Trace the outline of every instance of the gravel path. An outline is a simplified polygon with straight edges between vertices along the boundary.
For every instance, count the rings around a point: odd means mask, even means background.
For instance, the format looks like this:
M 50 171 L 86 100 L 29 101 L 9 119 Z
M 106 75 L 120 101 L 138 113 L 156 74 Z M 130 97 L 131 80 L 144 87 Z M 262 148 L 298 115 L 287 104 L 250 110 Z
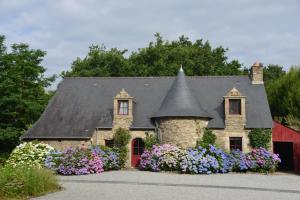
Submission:
M 133 170 L 129 171 L 114 171 L 91 175 L 83 176 L 59 176 L 59 180 L 64 188 L 62 191 L 34 199 L 47 200 L 70 199 L 74 200 L 81 199 L 91 200 L 95 199 L 99 200 L 104 199 L 108 199 L 112 200 L 117 199 L 127 200 L 154 199 L 174 200 L 185 199 L 208 199 L 222 199 L 231 200 L 229 199 L 251 200 L 286 199 L 300 199 L 300 176 L 289 174 L 284 174 L 280 173 L 273 175 L 247 174 L 237 174 L 233 173 L 229 174 L 197 175 L 189 175 L 165 173 L 142 172 Z

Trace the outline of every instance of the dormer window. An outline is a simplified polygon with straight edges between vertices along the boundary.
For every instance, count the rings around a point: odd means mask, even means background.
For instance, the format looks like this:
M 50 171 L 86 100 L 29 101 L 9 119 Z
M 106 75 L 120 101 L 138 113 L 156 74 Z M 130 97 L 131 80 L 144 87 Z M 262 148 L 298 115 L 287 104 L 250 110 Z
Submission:
M 241 115 L 241 99 L 229 99 L 229 114 L 240 115 Z
M 129 104 L 128 100 L 118 100 L 118 114 L 121 115 L 128 115 L 129 113 Z

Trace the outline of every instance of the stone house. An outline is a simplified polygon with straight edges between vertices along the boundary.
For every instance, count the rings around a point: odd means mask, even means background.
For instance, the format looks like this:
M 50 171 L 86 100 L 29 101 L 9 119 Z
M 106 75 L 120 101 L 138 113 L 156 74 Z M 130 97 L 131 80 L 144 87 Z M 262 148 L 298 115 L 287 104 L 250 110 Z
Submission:
M 250 150 L 248 135 L 249 131 L 254 128 L 272 129 L 272 120 L 263 81 L 263 71 L 261 63 L 255 63 L 252 67 L 250 76 L 198 76 L 186 77 L 181 67 L 176 77 L 79 77 L 65 78 L 59 85 L 56 93 L 40 118 L 24 136 L 22 140 L 39 140 L 49 144 L 56 148 L 61 149 L 71 146 L 105 145 L 109 146 L 113 144 L 113 136 L 116 129 L 120 127 L 129 130 L 131 135 L 131 141 L 128 145 L 129 155 L 127 166 L 135 166 L 144 147 L 143 139 L 148 135 L 153 135 L 158 138 L 161 143 L 172 143 L 185 148 L 195 146 L 197 141 L 202 137 L 205 128 L 211 129 L 217 137 L 217 144 L 225 150 L 238 148 L 245 152 Z

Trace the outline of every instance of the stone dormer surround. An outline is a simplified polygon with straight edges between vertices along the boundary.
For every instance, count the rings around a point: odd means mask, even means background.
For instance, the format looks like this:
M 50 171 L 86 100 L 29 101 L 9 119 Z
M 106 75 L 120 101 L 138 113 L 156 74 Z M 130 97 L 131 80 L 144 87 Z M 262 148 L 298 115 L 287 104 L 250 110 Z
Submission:
M 246 96 L 245 96 L 234 87 L 224 96 L 224 100 L 225 118 L 225 129 L 230 130 L 241 130 L 245 129 L 246 123 L 246 109 L 245 104 L 246 100 Z M 230 107 L 229 102 L 232 99 L 237 99 L 241 101 L 241 113 L 239 114 L 230 114 L 229 107 Z
M 114 103 L 113 104 L 114 108 L 113 117 L 113 131 L 119 128 L 123 128 L 129 130 L 132 124 L 133 120 L 133 98 L 123 87 L 122 89 L 113 99 Z M 118 109 L 119 103 L 120 100 L 124 100 L 128 101 L 128 115 L 121 115 L 118 113 Z

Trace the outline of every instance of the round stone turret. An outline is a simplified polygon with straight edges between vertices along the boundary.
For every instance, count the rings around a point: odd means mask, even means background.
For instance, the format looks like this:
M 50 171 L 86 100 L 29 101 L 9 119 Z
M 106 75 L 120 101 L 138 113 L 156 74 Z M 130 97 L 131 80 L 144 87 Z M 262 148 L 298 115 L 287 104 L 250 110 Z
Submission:
M 162 103 L 158 111 L 152 116 L 152 120 L 155 122 L 158 127 L 158 132 L 159 138 L 161 143 L 169 143 L 178 145 L 182 147 L 192 147 L 196 145 L 196 141 L 202 137 L 203 129 L 207 126 L 208 122 L 211 118 L 195 97 L 190 89 L 186 80 L 184 72 L 182 68 L 178 72 L 177 76 Z

